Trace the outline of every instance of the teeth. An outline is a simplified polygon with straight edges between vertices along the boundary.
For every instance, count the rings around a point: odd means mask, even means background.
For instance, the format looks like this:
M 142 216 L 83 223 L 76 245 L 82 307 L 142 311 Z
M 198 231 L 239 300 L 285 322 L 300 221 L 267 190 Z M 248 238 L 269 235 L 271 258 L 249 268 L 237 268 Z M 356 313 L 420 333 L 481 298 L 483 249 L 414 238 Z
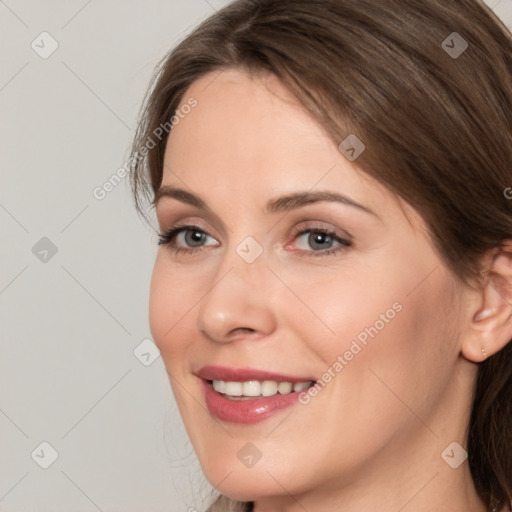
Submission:
M 218 392 L 220 393 L 224 393 L 225 391 L 226 385 L 226 381 L 214 380 L 212 384 L 213 384 L 213 388 Z
M 242 383 L 240 382 L 226 382 L 225 385 L 225 389 L 224 393 L 230 396 L 241 396 L 242 394 Z
M 261 385 L 261 395 L 265 397 L 270 396 L 276 395 L 278 392 L 278 383 L 275 381 L 263 381 Z
M 311 381 L 294 383 L 288 382 L 279 382 L 267 380 L 263 381 L 258 381 L 254 380 L 241 382 L 214 380 L 212 382 L 213 388 L 218 392 L 233 397 L 257 397 L 261 396 L 266 397 L 278 394 L 288 394 L 292 392 L 301 391 L 311 386 L 314 383 Z
M 293 386 L 293 388 L 294 392 L 301 391 L 309 387 L 311 383 L 307 382 L 301 382 L 299 383 L 295 383 Z
M 250 397 L 259 396 L 260 394 L 260 383 L 257 381 L 247 381 L 242 383 L 242 394 L 245 396 L 252 396 Z
M 290 393 L 293 389 L 293 384 L 290 382 L 280 382 L 278 385 L 278 392 L 281 394 L 286 394 Z

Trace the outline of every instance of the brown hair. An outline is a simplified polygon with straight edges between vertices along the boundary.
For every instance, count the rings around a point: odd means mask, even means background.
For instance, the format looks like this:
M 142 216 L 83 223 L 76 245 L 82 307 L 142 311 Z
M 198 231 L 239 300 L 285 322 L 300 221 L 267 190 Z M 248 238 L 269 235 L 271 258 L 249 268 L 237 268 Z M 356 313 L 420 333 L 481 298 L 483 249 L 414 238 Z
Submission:
M 248 72 L 269 71 L 279 77 L 338 144 L 353 133 L 367 146 L 357 160 L 358 167 L 412 205 L 428 224 L 433 244 L 457 277 L 469 283 L 482 277 L 481 256 L 512 236 L 512 203 L 503 191 L 512 184 L 512 38 L 510 32 L 488 7 L 478 0 L 236 0 L 203 22 L 163 59 L 156 72 L 144 102 L 132 151 L 135 161 L 131 178 L 137 209 L 144 215 L 162 181 L 166 136 L 143 155 L 140 150 L 175 113 L 191 83 L 208 72 L 237 67 Z M 472 412 L 468 430 L 468 460 L 477 491 L 493 511 L 512 504 L 512 342 L 479 365 Z M 233 502 L 222 496 L 210 510 L 241 510 L 250 510 L 251 505 Z

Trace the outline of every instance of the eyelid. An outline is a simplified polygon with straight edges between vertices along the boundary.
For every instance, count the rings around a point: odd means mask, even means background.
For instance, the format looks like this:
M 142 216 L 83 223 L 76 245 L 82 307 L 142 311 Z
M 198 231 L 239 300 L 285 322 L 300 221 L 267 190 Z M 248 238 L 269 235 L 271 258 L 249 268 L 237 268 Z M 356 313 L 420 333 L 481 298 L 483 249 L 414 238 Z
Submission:
M 302 226 L 304 227 L 296 228 L 292 234 L 292 240 L 291 244 L 294 244 L 302 236 L 309 232 L 323 233 L 332 238 L 339 245 L 317 251 L 304 249 L 296 249 L 294 252 L 304 255 L 306 257 L 324 257 L 335 256 L 352 248 L 353 244 L 352 237 L 347 233 L 348 236 L 341 235 L 336 229 L 317 226 Z M 285 249 L 289 247 L 291 243 L 287 243 L 284 247 Z
M 344 239 L 348 242 L 353 243 L 356 238 L 347 231 L 334 226 L 330 223 L 324 221 L 318 220 L 309 220 L 307 221 L 300 222 L 292 228 L 291 236 L 294 237 L 303 232 L 308 230 L 315 231 L 329 231 L 335 234 L 340 238 Z M 321 225 L 326 224 L 328 225 Z
M 161 205 L 160 210 L 156 209 L 156 216 L 162 231 L 166 225 L 179 226 L 183 222 L 183 226 L 195 226 L 206 232 L 213 230 L 222 237 L 227 236 L 232 230 L 229 225 L 223 224 L 215 214 L 211 214 L 209 209 L 203 212 L 198 212 L 197 208 L 186 204 L 181 203 L 173 204 L 176 201 L 169 201 L 169 206 L 166 201 L 162 201 L 156 204 Z M 206 228 L 205 223 L 213 228 Z
M 354 237 L 344 230 L 340 230 L 345 234 L 339 234 L 339 228 L 319 226 L 317 221 L 307 221 L 293 227 L 291 232 L 292 243 L 296 241 L 298 237 L 310 232 L 317 232 L 326 234 L 339 244 L 334 247 L 322 249 L 318 251 L 303 249 L 298 249 L 294 251 L 307 257 L 313 257 L 332 256 L 344 251 L 352 247 Z M 206 245 L 195 247 L 174 247 L 174 240 L 181 234 L 188 231 L 197 231 L 217 241 L 212 247 L 219 247 L 219 242 L 208 231 L 199 225 L 184 223 L 178 223 L 159 235 L 159 245 L 167 245 L 175 254 L 182 253 L 194 256 L 212 246 L 213 245 Z M 285 248 L 291 244 L 289 242 L 284 245 Z
M 219 243 L 216 238 L 209 233 L 206 229 L 198 224 L 197 225 L 188 223 L 179 224 L 172 225 L 169 229 L 165 230 L 159 234 L 159 240 L 158 245 L 171 245 L 171 243 L 175 241 L 176 237 L 182 233 L 188 231 L 196 231 L 200 232 L 213 239 L 217 241 L 217 247 Z M 194 248 L 172 248 L 176 251 L 180 249 L 189 252 L 194 252 L 200 250 L 206 246 Z

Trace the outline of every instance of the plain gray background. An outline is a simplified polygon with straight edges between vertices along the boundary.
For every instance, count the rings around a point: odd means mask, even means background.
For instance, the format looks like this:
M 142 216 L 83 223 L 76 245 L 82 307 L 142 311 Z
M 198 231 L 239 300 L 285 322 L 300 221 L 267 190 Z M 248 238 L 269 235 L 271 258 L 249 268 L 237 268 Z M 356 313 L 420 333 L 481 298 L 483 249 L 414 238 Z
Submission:
M 1 316 L 0 413 L 0 512 L 108 511 L 145 512 L 204 510 L 211 487 L 204 479 L 180 419 L 162 361 L 151 344 L 147 315 L 150 277 L 158 238 L 135 214 L 126 178 L 100 200 L 93 195 L 126 161 L 141 102 L 156 62 L 199 22 L 226 4 L 228 0 L 127 0 L 0 1 L 1 32 L 0 103 L 2 110 L 0 216 L 2 232 L 0 286 Z M 512 0 L 487 0 L 489 4 L 512 29 Z

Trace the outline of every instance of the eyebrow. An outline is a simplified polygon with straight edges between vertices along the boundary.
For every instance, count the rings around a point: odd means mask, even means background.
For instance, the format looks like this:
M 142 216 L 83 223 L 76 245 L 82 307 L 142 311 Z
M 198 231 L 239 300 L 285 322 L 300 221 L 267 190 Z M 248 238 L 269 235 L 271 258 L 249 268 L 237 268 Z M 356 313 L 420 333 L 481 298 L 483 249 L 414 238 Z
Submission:
M 376 217 L 380 218 L 374 211 L 367 207 L 358 203 L 352 199 L 344 195 L 331 191 L 300 191 L 271 199 L 267 203 L 264 212 L 265 214 L 286 212 L 311 204 L 324 201 L 341 203 L 353 207 Z M 157 191 L 152 204 L 156 205 L 162 197 L 172 198 L 195 207 L 202 210 L 210 210 L 207 204 L 204 200 L 192 193 L 183 189 L 170 186 L 162 186 Z

